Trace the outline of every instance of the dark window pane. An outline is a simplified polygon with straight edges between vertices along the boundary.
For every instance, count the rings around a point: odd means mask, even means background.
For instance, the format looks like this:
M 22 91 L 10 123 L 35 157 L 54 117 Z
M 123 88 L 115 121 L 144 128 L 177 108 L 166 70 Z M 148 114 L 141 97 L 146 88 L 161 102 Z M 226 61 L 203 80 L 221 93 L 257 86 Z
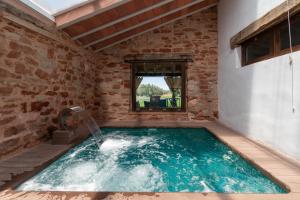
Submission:
M 295 46 L 300 45 L 300 15 L 293 17 L 291 21 L 291 28 L 292 42 L 292 46 Z M 280 28 L 280 49 L 283 50 L 289 48 L 290 48 L 289 34 L 288 23 L 286 20 L 285 24 L 284 22 Z
M 245 48 L 245 52 L 246 64 L 249 63 L 250 63 L 263 57 L 271 54 L 273 42 L 273 38 L 271 33 L 269 31 L 268 33 L 264 33 L 254 38 L 246 44 Z

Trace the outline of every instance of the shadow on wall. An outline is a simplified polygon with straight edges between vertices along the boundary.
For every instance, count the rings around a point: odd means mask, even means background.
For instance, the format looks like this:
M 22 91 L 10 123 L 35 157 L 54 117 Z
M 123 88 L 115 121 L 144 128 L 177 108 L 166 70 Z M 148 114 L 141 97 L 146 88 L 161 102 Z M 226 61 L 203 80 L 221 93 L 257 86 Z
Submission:
M 270 4 L 266 4 L 258 0 L 251 1 L 241 0 L 222 0 L 219 6 L 219 37 L 219 73 L 220 121 L 226 125 L 252 138 L 273 146 L 273 148 L 300 158 L 300 152 L 297 148 L 300 144 L 300 124 L 299 126 L 300 116 L 297 112 L 293 115 L 291 101 L 291 72 L 288 55 L 274 58 L 243 67 L 241 67 L 241 61 L 240 48 L 231 50 L 229 44 L 230 38 L 238 32 L 270 10 L 285 1 L 277 0 Z M 299 70 L 295 69 L 295 88 L 299 88 L 300 84 L 297 80 Z M 294 52 L 295 63 L 300 63 L 300 53 Z M 295 89 L 295 103 L 300 106 L 300 102 L 297 96 L 298 92 Z
M 252 86 L 253 76 L 253 71 L 250 66 L 242 67 L 241 62 L 241 48 L 230 49 L 230 38 L 248 25 L 248 23 L 240 20 L 236 23 L 236 19 L 242 19 L 245 15 L 250 19 L 255 20 L 257 17 L 256 9 L 258 5 L 257 1 L 233 0 L 224 0 L 219 2 L 219 21 L 218 25 L 219 33 L 219 68 L 218 75 L 219 83 L 218 85 L 220 121 L 229 127 L 243 133 L 247 133 L 250 127 L 249 126 L 250 120 L 248 115 L 251 111 Z M 244 9 L 248 7 L 252 9 Z

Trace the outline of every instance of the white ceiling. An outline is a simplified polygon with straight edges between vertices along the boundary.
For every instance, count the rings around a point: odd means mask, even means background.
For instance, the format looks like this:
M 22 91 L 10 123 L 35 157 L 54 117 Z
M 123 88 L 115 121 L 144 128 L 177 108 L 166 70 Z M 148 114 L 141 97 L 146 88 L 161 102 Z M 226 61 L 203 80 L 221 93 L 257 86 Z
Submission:
M 69 10 L 68 9 L 86 2 L 90 1 L 92 0 L 19 0 L 21 1 L 32 8 L 48 17 L 49 18 L 54 19 L 53 16 L 58 13 L 65 10 Z

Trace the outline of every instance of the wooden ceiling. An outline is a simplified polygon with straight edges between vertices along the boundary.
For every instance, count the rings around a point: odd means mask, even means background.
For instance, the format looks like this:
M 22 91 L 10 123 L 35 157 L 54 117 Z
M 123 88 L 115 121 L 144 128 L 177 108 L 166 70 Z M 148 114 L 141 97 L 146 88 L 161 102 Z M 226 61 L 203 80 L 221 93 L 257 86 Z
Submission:
M 57 25 L 61 29 L 72 37 L 73 40 L 77 40 L 86 48 L 91 48 L 97 52 L 116 44 L 129 39 L 143 33 L 157 28 L 166 24 L 213 6 L 216 5 L 218 0 L 96 0 L 81 6 L 59 14 L 55 16 Z

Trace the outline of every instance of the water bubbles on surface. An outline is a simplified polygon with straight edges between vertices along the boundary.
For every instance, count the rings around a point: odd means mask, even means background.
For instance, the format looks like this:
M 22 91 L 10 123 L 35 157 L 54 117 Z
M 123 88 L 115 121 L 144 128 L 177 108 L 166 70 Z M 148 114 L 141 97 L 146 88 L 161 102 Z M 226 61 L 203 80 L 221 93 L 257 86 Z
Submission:
M 151 144 L 150 145 L 150 146 L 156 148 L 160 148 L 160 145 L 157 143 L 153 143 Z
M 102 144 L 100 148 L 100 151 L 104 153 L 109 153 L 111 152 L 120 150 L 128 147 L 132 145 L 132 141 L 123 139 L 106 139 Z
M 138 147 L 142 147 L 142 146 L 151 144 L 151 143 L 155 142 L 155 141 L 154 137 L 143 137 L 140 139 L 138 139 L 137 144 Z
M 64 177 L 63 180 L 65 184 L 72 183 L 77 183 L 88 182 L 97 172 L 98 171 L 96 163 L 91 161 L 86 161 L 88 162 L 81 162 L 71 165 L 66 169 L 64 174 L 62 176 Z
M 84 142 L 70 151 L 43 171 L 31 179 L 20 186 L 17 190 L 56 191 L 92 191 L 133 192 L 172 192 L 176 191 L 185 192 L 253 192 L 264 193 L 262 192 L 276 193 L 278 190 L 277 186 L 262 176 L 232 151 L 209 135 L 199 136 L 198 130 L 193 136 L 193 140 L 188 140 L 183 133 L 177 133 L 174 128 L 168 133 L 165 128 L 161 134 L 152 133 L 160 129 L 135 129 L 131 130 L 125 129 L 116 130 L 114 129 L 104 136 L 102 145 L 100 149 L 97 148 L 93 139 L 89 139 Z
M 167 163 L 167 161 L 164 157 L 160 156 L 157 156 L 157 159 L 162 163 Z
M 192 176 L 192 179 L 190 180 L 194 181 L 199 179 L 199 177 L 197 176 Z
M 128 189 L 132 189 L 130 191 L 134 190 L 137 191 L 142 191 L 146 189 L 146 190 L 153 191 L 158 189 L 159 190 L 163 190 L 161 189 L 165 188 L 165 184 L 162 178 L 162 174 L 159 170 L 155 168 L 150 164 L 144 164 L 146 165 L 141 165 L 137 166 L 130 171 L 128 175 Z
M 164 188 L 164 183 L 162 179 L 162 175 L 160 171 L 152 166 L 151 164 L 146 164 L 138 165 L 131 169 L 127 169 L 119 167 L 115 164 L 113 167 L 106 170 L 101 169 L 96 175 L 97 183 L 97 189 L 101 191 L 125 191 L 147 191 L 160 190 L 160 188 Z
M 200 185 L 204 188 L 202 191 L 203 192 L 212 192 L 212 191 L 205 182 L 206 181 L 200 181 Z
M 77 149 L 72 153 L 68 156 L 71 158 L 72 158 L 76 156 L 87 149 L 88 147 L 89 146 L 84 146 L 82 147 Z
M 182 158 L 182 155 L 179 153 L 176 154 L 176 159 L 179 160 Z
M 229 160 L 232 158 L 228 155 L 224 154 L 223 157 L 223 159 L 228 161 Z
M 228 177 L 224 177 L 223 180 L 224 178 L 224 183 L 225 185 L 223 186 L 224 190 L 224 192 L 228 193 L 232 193 L 237 189 L 234 189 L 238 187 L 238 185 L 237 181 L 232 178 Z
M 185 192 L 190 192 L 189 189 L 182 189 L 184 190 L 180 190 L 180 192 L 184 193 Z

